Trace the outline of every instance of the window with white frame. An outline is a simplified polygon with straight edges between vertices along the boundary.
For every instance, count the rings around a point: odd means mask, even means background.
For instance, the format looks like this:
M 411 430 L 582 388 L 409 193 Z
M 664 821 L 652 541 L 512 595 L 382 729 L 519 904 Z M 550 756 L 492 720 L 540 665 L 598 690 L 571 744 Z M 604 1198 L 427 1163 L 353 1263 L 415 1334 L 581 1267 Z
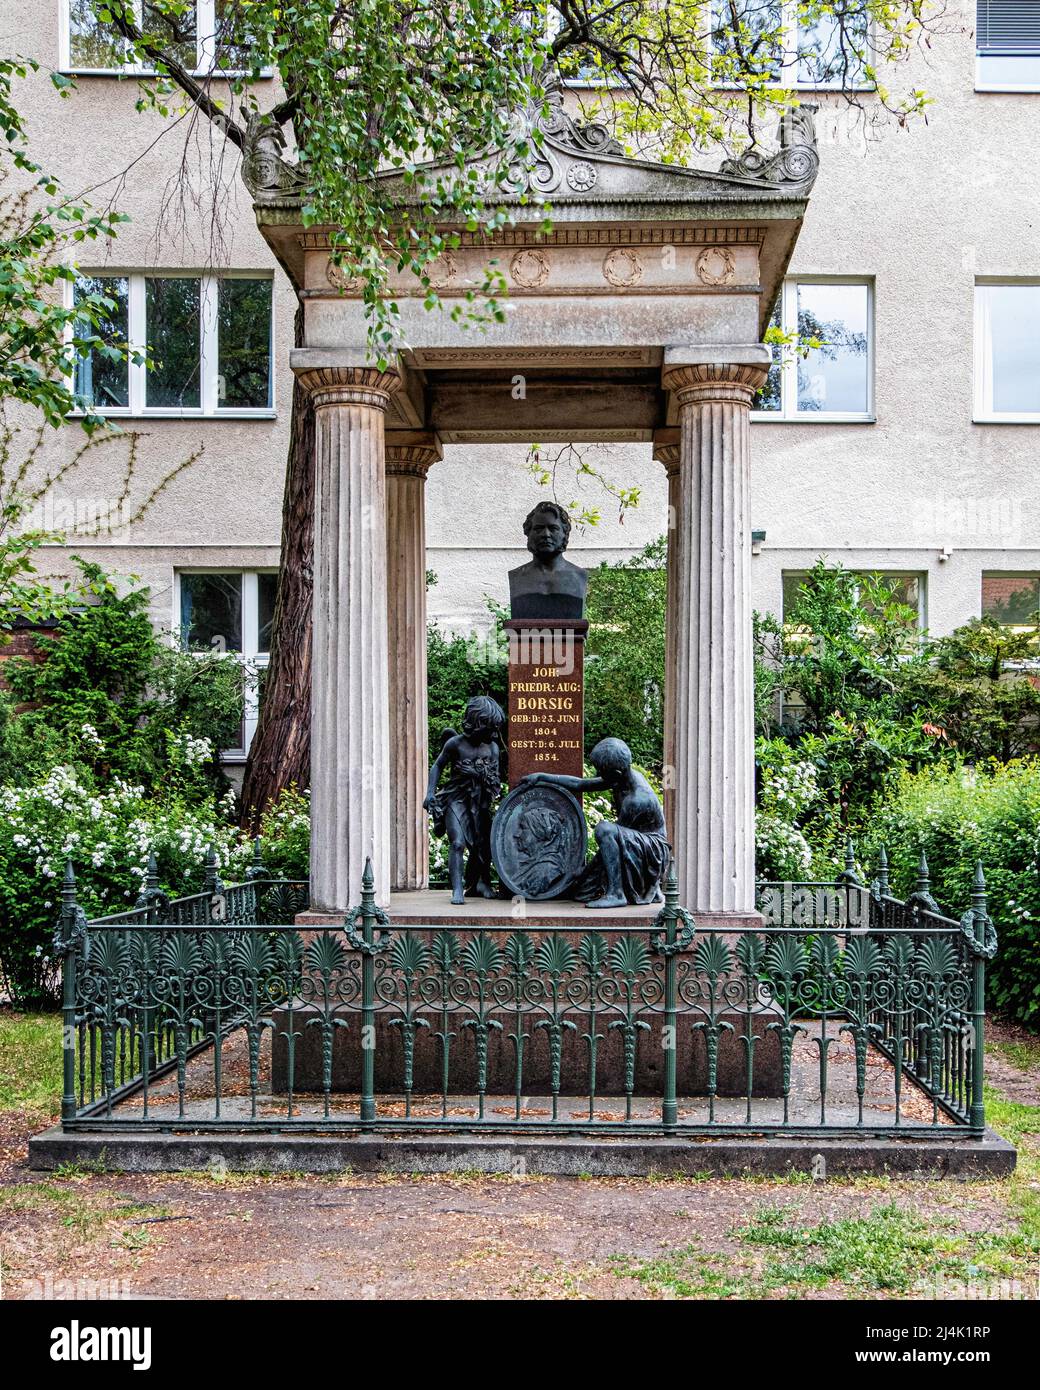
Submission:
M 264 674 L 269 661 L 271 635 L 277 586 L 277 571 L 186 570 L 177 572 L 175 586 L 175 626 L 183 650 L 237 654 L 243 663 L 243 716 L 239 745 L 222 751 L 226 760 L 244 760 L 256 730 Z
M 982 91 L 1040 91 L 1040 0 L 976 0 L 976 89 Z
M 234 0 L 190 0 L 171 8 L 145 0 L 128 0 L 127 7 L 136 26 L 147 37 L 155 37 L 185 68 L 197 74 L 238 71 L 249 68 L 248 40 L 241 32 L 240 8 Z M 132 56 L 127 43 L 110 19 L 101 18 L 107 8 L 102 0 L 62 0 L 61 68 L 80 73 L 143 73 L 148 67 Z
M 272 277 L 245 272 L 225 272 L 206 274 L 171 274 L 81 275 L 75 290 L 103 295 L 112 306 L 97 333 L 104 342 L 78 361 L 74 381 L 75 393 L 95 409 L 110 414 L 240 415 L 269 414 L 273 409 L 272 354 Z M 122 362 L 104 344 L 124 342 L 147 351 L 147 362 Z
M 810 20 L 799 14 L 799 0 L 711 0 L 711 43 L 716 62 L 716 79 L 720 86 L 740 86 L 743 73 L 791 87 L 806 89 L 859 89 L 869 85 L 866 69 L 869 58 L 869 22 L 863 4 L 838 0 L 833 12 Z
M 1040 282 L 1012 281 L 979 281 L 975 289 L 975 420 L 982 421 L 1040 423 Z
M 774 337 L 781 335 L 784 341 L 773 343 L 773 364 L 766 383 L 756 397 L 752 407 L 756 417 L 764 420 L 794 420 L 816 422 L 867 421 L 873 420 L 873 286 L 868 280 L 793 278 L 784 282 L 770 322 Z

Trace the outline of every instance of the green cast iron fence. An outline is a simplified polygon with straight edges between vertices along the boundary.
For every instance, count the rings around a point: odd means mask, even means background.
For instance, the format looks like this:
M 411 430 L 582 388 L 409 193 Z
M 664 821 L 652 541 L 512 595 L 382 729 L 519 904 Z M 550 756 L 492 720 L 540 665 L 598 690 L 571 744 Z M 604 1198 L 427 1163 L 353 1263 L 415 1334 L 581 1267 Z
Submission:
M 292 921 L 307 902 L 305 884 L 270 878 L 258 859 L 244 883 L 224 887 L 211 859 L 203 892 L 170 902 L 151 875 L 134 910 L 90 921 L 77 906 L 72 868 L 66 874 L 57 944 L 63 966 L 64 1060 L 63 1126 L 69 1130 L 484 1130 L 601 1133 L 981 1134 L 985 964 L 997 947 L 980 867 L 971 906 L 959 920 L 942 915 L 930 895 L 926 869 L 906 902 L 890 895 L 885 865 L 870 888 L 857 882 L 850 861 L 834 883 L 760 884 L 761 928 L 700 932 L 670 883 L 663 909 L 643 927 L 567 925 L 396 926 L 374 900 L 368 867 L 360 904 L 340 927 L 300 930 Z

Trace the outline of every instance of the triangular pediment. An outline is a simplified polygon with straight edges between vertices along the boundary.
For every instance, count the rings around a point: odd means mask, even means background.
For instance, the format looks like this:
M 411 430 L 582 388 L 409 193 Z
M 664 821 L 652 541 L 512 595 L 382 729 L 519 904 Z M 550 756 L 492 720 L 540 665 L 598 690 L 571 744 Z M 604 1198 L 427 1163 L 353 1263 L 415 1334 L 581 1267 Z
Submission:
M 528 217 L 537 217 L 543 201 L 559 211 L 568 207 L 603 210 L 613 205 L 688 205 L 805 202 L 820 167 L 811 106 L 803 105 L 783 119 L 774 151 L 752 150 L 722 161 L 716 169 L 689 168 L 628 157 L 605 126 L 578 122 L 557 99 L 536 123 L 540 138 L 537 158 L 511 165 L 503 178 L 497 159 L 475 160 L 467 167 L 467 177 L 485 172 L 487 201 L 529 209 Z M 243 162 L 243 177 L 258 207 L 286 206 L 301 197 L 303 180 L 298 167 L 285 161 L 280 133 L 263 123 L 250 123 Z M 387 170 L 380 178 L 399 186 L 402 205 L 425 195 L 395 170 Z M 421 165 L 427 186 L 440 176 L 446 181 L 460 177 L 456 165 L 432 163 Z
M 808 197 L 819 167 L 812 106 L 802 106 L 782 121 L 777 146 L 771 153 L 756 150 L 725 160 L 713 171 L 631 158 L 603 125 L 579 123 L 557 101 L 537 124 L 540 135 L 539 155 L 533 160 L 511 166 L 504 178 L 496 176 L 499 166 L 496 160 L 476 161 L 468 168 L 487 168 L 487 199 L 508 204 L 538 204 L 545 199 L 556 209 L 581 205 L 669 204 L 804 200 Z M 454 166 L 422 165 L 429 176 L 459 177 Z M 383 177 L 401 184 L 403 202 L 420 195 L 410 189 L 395 171 Z

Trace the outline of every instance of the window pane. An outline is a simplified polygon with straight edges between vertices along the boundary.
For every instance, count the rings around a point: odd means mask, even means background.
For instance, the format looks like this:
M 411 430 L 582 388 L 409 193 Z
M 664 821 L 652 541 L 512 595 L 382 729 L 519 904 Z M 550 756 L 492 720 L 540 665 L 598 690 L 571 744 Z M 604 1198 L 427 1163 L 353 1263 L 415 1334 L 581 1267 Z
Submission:
M 920 617 L 920 577 L 915 575 L 895 575 L 882 573 L 870 577 L 878 580 L 880 584 L 891 596 L 892 601 L 909 607 Z M 881 607 L 875 601 L 868 587 L 864 585 L 858 595 L 861 606 L 868 612 L 874 613 Z
M 215 11 L 216 30 L 215 59 L 217 68 L 224 71 L 249 71 L 251 66 L 250 48 L 251 44 L 248 28 L 248 9 L 244 9 L 240 0 L 216 0 Z
M 258 632 L 257 649 L 258 653 L 269 653 L 270 645 L 278 576 L 273 573 L 260 573 L 258 577 Z
M 75 372 L 75 393 L 100 410 L 109 407 L 126 407 L 129 403 L 128 380 L 128 363 L 111 360 L 100 349 L 96 348 L 78 359 Z M 95 325 L 84 325 L 84 331 L 93 333 L 107 344 L 125 344 L 128 336 L 128 280 L 123 277 L 82 277 L 76 283 L 75 296 L 78 301 L 85 295 L 100 295 L 111 302 L 111 309 L 101 315 Z
M 980 288 L 985 302 L 984 322 L 988 325 L 983 346 L 992 383 L 992 410 L 998 413 L 1040 413 L 1040 285 L 987 285 Z
M 782 407 L 781 377 L 782 373 L 782 345 L 774 343 L 772 347 L 772 364 L 765 384 L 756 394 L 751 408 L 758 411 L 780 411 Z M 778 330 L 782 327 L 781 316 L 781 302 L 782 296 L 778 296 L 769 324 L 769 328 Z
M 843 14 L 839 12 L 819 17 L 812 22 L 804 21 L 799 27 L 797 80 L 802 85 L 843 88 L 856 87 L 864 82 L 864 60 L 867 23 L 864 13 Z
M 805 579 L 805 575 L 801 573 L 791 573 L 785 572 L 782 577 L 783 595 L 783 616 L 786 621 L 794 610 L 798 601 L 800 591 Z
M 146 280 L 147 337 L 152 364 L 147 374 L 147 406 L 154 407 L 197 408 L 200 404 L 200 282 L 197 278 L 163 277 Z
M 984 576 L 982 582 L 982 613 L 1004 624 L 1013 625 L 1035 625 L 1040 604 L 1040 577 L 993 574 Z
M 69 33 L 71 66 L 78 68 L 101 69 L 116 69 L 123 65 L 125 54 L 124 42 L 111 23 L 105 23 L 96 18 L 97 0 L 69 0 Z
M 782 44 L 777 33 L 782 18 L 782 0 L 712 0 L 712 47 L 716 58 L 715 71 L 716 79 L 728 85 L 740 85 L 743 78 L 779 77 L 782 65 Z
M 272 279 L 229 278 L 220 281 L 218 293 L 218 406 L 230 408 L 271 408 L 270 339 Z
M 1002 52 L 1014 54 L 1040 54 L 1040 0 L 977 0 L 976 13 L 977 52 Z
M 1014 56 L 987 54 L 978 56 L 976 72 L 976 88 L 981 90 L 994 89 L 1030 90 L 1040 87 L 1040 55 Z
M 220 651 L 241 651 L 242 581 L 240 574 L 181 574 L 181 643 L 185 649 L 208 649 Z
M 153 37 L 189 71 L 195 71 L 198 63 L 196 4 L 185 4 L 182 11 L 170 12 L 164 8 L 145 0 L 143 11 L 143 32 L 146 37 Z
M 800 341 L 813 340 L 820 343 L 798 359 L 798 412 L 833 412 L 865 414 L 868 408 L 868 291 L 864 284 L 798 284 L 798 332 Z

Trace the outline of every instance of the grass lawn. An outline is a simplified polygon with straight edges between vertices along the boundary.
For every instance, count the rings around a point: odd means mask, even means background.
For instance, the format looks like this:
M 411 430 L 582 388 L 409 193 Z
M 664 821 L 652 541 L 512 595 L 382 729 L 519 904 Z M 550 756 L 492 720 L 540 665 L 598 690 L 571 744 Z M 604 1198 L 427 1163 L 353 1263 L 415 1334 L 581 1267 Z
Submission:
M 0 1111 L 18 1111 L 28 1116 L 38 1115 L 44 1118 L 58 1113 L 62 1086 L 61 1015 L 56 1013 L 40 1014 L 20 1014 L 0 1010 Z

